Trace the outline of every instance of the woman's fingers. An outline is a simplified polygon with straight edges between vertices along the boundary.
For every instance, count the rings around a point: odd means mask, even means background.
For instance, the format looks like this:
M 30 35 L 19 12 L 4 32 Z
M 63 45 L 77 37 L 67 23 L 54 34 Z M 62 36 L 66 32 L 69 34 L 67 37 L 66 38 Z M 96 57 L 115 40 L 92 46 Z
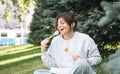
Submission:
M 42 53 L 46 51 L 46 46 L 49 41 L 49 39 L 47 38 L 41 41 L 41 49 Z
M 80 57 L 79 55 L 72 55 L 74 61 L 78 60 Z

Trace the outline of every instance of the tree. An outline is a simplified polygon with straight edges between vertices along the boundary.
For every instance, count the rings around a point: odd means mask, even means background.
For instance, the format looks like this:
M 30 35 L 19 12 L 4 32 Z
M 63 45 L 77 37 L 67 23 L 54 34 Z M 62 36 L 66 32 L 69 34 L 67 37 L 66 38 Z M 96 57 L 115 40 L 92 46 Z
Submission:
M 110 54 L 115 52 L 115 49 L 117 49 L 117 45 L 119 44 L 120 38 L 120 29 L 119 31 L 120 27 L 120 6 L 119 2 L 114 3 L 116 2 L 111 3 L 106 1 L 102 1 L 101 4 L 101 6 L 104 11 L 96 9 L 91 10 L 86 14 L 88 19 L 81 20 L 83 21 L 81 22 L 82 26 L 81 29 L 79 28 L 81 31 L 82 29 L 82 32 L 89 34 L 96 42 L 103 56 L 110 55 Z M 109 48 L 105 46 L 108 46 L 109 44 Z
M 6 0 L 0 0 L 1 5 L 2 4 L 6 4 L 5 11 L 4 15 L 3 13 L 3 17 L 6 21 L 6 25 L 10 17 L 10 13 L 14 13 L 14 17 L 19 19 L 20 23 L 21 22 L 24 20 L 23 16 L 27 13 L 29 13 L 29 8 L 30 4 L 34 4 L 35 6 L 35 1 L 37 0 L 10 0 L 12 1 Z

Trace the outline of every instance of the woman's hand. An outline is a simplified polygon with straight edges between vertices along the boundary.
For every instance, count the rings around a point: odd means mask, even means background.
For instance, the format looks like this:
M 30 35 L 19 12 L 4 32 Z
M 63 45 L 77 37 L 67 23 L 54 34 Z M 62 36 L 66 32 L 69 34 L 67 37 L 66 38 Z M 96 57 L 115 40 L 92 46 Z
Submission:
M 72 55 L 74 61 L 78 60 L 80 57 L 79 55 Z
M 75 61 L 81 58 L 79 55 L 72 55 L 74 61 Z M 88 59 L 84 59 L 88 62 L 89 64 L 89 60 Z
M 41 50 L 42 54 L 46 52 L 46 46 L 49 41 L 49 38 L 47 38 L 41 41 Z

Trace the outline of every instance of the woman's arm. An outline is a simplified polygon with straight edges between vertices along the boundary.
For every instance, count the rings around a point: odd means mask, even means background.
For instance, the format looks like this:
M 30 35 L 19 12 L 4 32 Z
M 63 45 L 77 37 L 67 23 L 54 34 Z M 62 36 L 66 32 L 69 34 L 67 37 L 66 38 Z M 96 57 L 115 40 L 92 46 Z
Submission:
M 51 67 L 57 67 L 56 62 L 55 64 L 55 60 L 53 56 L 54 56 L 53 49 L 52 50 L 53 41 L 51 44 L 47 52 L 46 50 L 46 46 L 49 41 L 49 39 L 47 38 L 42 41 L 41 42 L 41 50 L 42 56 L 41 57 L 43 62 L 46 66 L 50 68 Z
M 55 60 L 49 53 L 45 52 L 44 55 L 43 53 L 41 57 L 43 62 L 48 68 L 53 67 L 57 67 Z
M 88 47 L 87 57 L 87 61 L 88 61 L 90 65 L 95 65 L 101 62 L 102 59 L 99 51 L 94 41 L 92 40 L 94 39 L 90 39 L 90 41 Z

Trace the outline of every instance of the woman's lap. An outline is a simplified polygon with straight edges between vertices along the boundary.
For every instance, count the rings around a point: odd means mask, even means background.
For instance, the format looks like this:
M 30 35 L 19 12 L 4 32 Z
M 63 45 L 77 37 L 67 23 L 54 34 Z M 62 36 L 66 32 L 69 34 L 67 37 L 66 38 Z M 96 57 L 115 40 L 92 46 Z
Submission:
M 76 61 L 70 71 L 70 74 L 93 74 L 93 71 L 91 67 L 85 60 L 81 59 L 80 59 Z
M 70 71 L 70 74 L 82 74 L 80 73 L 85 74 L 96 74 L 94 73 L 93 72 L 93 71 L 90 65 L 84 60 L 80 59 L 81 60 L 77 60 L 74 64 Z M 37 69 L 39 70 L 35 70 L 34 73 L 35 74 L 51 74 L 49 70 L 41 69 Z

